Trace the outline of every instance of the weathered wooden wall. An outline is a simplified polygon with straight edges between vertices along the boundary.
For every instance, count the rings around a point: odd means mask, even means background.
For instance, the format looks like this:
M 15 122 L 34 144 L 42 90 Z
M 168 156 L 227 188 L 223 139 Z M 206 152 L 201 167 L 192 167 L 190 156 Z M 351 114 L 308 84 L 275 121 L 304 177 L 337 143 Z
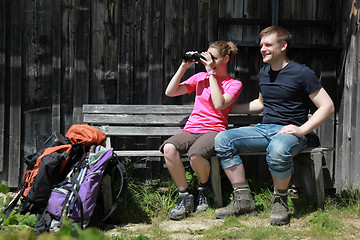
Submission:
M 360 1 L 355 0 L 351 1 L 347 1 L 344 7 L 344 15 L 343 40 L 345 47 L 341 59 L 341 64 L 339 67 L 341 71 L 340 77 L 338 83 L 337 100 L 338 98 L 338 125 L 336 137 L 336 166 L 335 185 L 337 189 L 350 188 L 360 189 L 360 134 L 358 130 L 360 126 L 360 83 L 359 85 L 360 74 Z
M 359 147 L 351 127 L 356 127 L 356 115 L 352 114 L 352 121 L 336 130 L 337 122 L 343 124 L 352 110 L 357 109 L 357 96 L 353 88 L 345 88 L 350 83 L 354 84 L 358 76 L 359 43 L 357 25 L 359 13 L 358 1 L 318 0 L 172 0 L 141 0 L 137 1 L 113 0 L 64 0 L 60 1 L 40 0 L 0 0 L 0 173 L 0 183 L 16 187 L 24 169 L 21 157 L 35 151 L 54 130 L 64 133 L 73 123 L 81 123 L 81 108 L 84 103 L 156 104 L 187 104 L 193 102 L 193 95 L 172 98 L 164 97 L 164 90 L 168 82 L 179 66 L 183 53 L 189 50 L 205 51 L 210 42 L 220 39 L 231 40 L 238 44 L 239 53 L 228 71 L 245 85 L 238 102 L 251 101 L 258 93 L 257 79 L 262 63 L 259 51 L 258 32 L 266 26 L 277 24 L 287 27 L 294 35 L 293 49 L 289 53 L 291 58 L 312 68 L 336 103 L 339 113 L 318 130 L 323 145 L 338 147 L 335 154 L 324 157 L 331 179 L 341 183 L 345 176 L 354 176 L 360 169 L 353 158 L 347 157 L 359 153 L 351 152 Z M 185 78 L 202 69 L 201 65 L 187 71 Z M 342 130 L 345 126 L 349 133 L 345 137 Z M 356 177 L 349 177 L 349 183 L 354 183 Z M 352 138 L 352 147 L 346 144 Z

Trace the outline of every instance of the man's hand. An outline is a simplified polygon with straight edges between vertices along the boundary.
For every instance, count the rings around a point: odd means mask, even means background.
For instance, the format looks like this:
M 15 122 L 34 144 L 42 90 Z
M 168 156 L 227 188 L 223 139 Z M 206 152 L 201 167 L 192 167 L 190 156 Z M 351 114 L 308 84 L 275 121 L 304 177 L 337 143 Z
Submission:
M 305 134 L 300 127 L 298 127 L 292 124 L 288 125 L 287 125 L 282 128 L 278 133 L 279 134 L 287 133 L 288 134 L 292 134 L 298 137 L 301 137 L 305 135 Z

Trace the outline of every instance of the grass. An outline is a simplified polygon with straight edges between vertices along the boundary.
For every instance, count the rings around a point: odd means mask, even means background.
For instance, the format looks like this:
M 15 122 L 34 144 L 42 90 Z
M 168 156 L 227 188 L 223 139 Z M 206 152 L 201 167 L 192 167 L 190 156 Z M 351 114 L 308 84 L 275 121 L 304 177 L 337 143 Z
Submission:
M 343 192 L 339 195 L 327 195 L 324 208 L 316 209 L 308 199 L 296 193 L 291 194 L 289 198 L 289 206 L 293 216 L 289 225 L 279 227 L 269 225 L 268 220 L 270 213 L 270 204 L 272 196 L 272 187 L 253 182 L 248 182 L 253 192 L 258 212 L 258 216 L 251 216 L 229 217 L 224 220 L 215 220 L 214 215 L 215 207 L 211 205 L 210 209 L 200 214 L 192 214 L 186 221 L 176 222 L 169 220 L 168 213 L 174 206 L 177 200 L 177 191 L 172 181 L 137 182 L 130 177 L 127 197 L 124 202 L 115 212 L 113 220 L 115 224 L 128 224 L 141 226 L 137 229 L 121 227 L 107 231 L 90 228 L 83 231 L 73 226 L 71 222 L 65 223 L 58 234 L 42 234 L 38 238 L 31 232 L 34 222 L 34 215 L 23 216 L 18 214 L 13 214 L 13 220 L 0 229 L 0 240 L 5 239 L 90 239 L 172 239 L 173 234 L 183 235 L 189 238 L 206 239 L 360 239 L 360 210 L 359 191 L 351 189 Z M 197 223 L 207 220 L 217 223 L 209 228 L 182 228 L 175 231 L 169 232 L 166 226 L 172 224 L 188 224 L 187 220 Z M 193 191 L 195 187 L 195 176 L 190 172 L 187 176 Z M 230 202 L 229 198 L 226 197 L 225 202 Z M 228 192 L 223 196 L 231 196 Z

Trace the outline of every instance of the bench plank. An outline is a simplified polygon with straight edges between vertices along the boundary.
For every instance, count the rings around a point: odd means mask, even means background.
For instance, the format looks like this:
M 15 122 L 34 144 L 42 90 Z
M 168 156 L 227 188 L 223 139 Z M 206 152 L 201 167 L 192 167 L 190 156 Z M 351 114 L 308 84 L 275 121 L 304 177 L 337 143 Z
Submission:
M 84 114 L 84 122 L 95 124 L 114 124 L 121 125 L 119 124 L 128 125 L 134 125 L 138 124 L 145 125 L 179 125 L 183 126 L 186 122 L 188 118 L 189 114 L 173 115 L 155 115 L 151 114 L 139 116 L 140 115 L 118 114 Z
M 83 113 L 94 113 L 105 114 L 109 113 L 118 114 L 138 114 L 142 115 L 151 114 L 166 114 L 168 115 L 188 114 L 192 112 L 193 106 L 191 105 L 114 105 L 92 104 L 84 104 L 83 107 Z
M 158 150 L 122 150 L 120 151 L 115 151 L 115 152 L 118 156 L 125 157 L 127 156 L 132 157 L 138 157 L 143 156 L 143 157 L 147 156 L 156 157 L 161 157 L 164 155 Z M 307 153 L 323 153 L 327 151 L 333 151 L 336 149 L 332 148 L 319 147 L 317 148 L 307 148 L 302 151 L 302 154 Z M 242 153 L 238 155 L 266 155 L 266 152 L 259 152 L 255 153 Z
M 95 126 L 93 127 L 97 128 L 102 131 L 108 136 L 170 136 L 181 132 L 181 127 L 160 127 L 146 126 L 142 126 L 138 125 L 140 126 Z

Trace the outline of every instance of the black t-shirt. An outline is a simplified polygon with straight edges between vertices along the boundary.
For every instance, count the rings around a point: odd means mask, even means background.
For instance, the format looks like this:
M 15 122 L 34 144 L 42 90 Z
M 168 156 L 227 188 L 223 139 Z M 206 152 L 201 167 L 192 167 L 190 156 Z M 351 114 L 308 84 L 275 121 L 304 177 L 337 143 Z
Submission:
M 285 125 L 292 124 L 299 126 L 306 122 L 308 119 L 307 115 L 308 115 L 311 102 L 309 95 L 319 90 L 322 86 L 320 82 L 312 70 L 304 65 L 291 61 L 284 68 L 279 71 L 272 71 L 270 65 L 264 66 L 260 72 L 259 81 L 260 92 L 261 92 L 264 102 L 264 111 L 263 123 Z

